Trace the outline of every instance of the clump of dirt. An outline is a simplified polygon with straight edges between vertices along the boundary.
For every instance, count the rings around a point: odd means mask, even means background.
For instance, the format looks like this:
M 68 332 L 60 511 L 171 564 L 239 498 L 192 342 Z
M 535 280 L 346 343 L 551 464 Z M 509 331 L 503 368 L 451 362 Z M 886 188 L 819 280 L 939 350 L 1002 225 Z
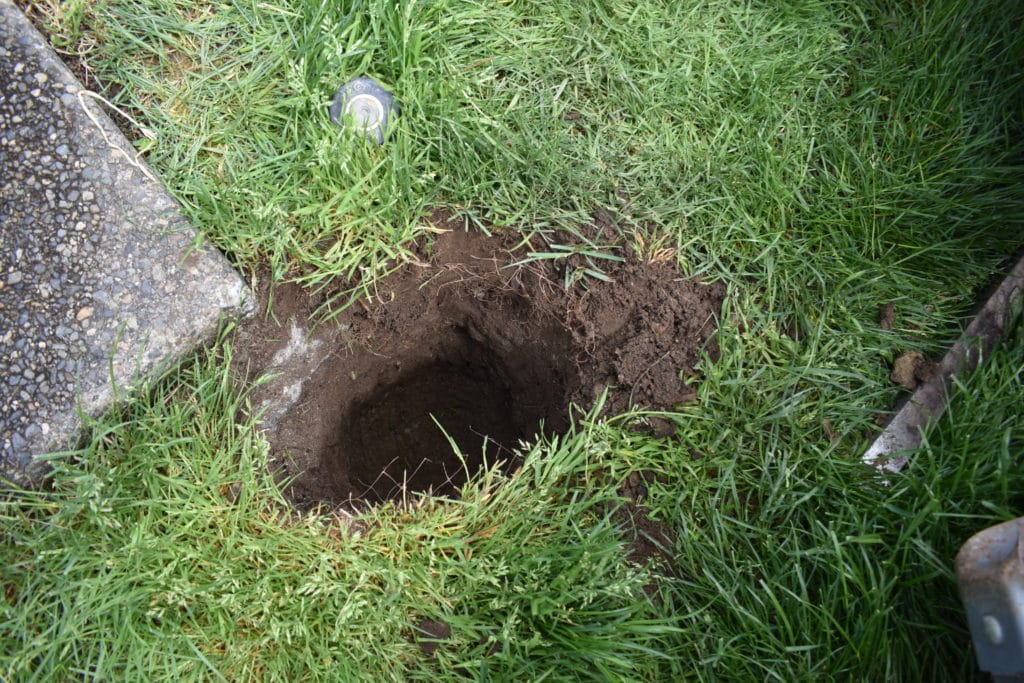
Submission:
M 913 391 L 921 384 L 930 381 L 934 376 L 937 370 L 937 364 L 929 361 L 919 352 L 910 350 L 904 352 L 894 360 L 893 367 L 890 378 L 894 383 L 898 384 L 908 391 Z
M 460 224 L 435 215 L 434 225 L 445 232 L 436 239 L 431 256 L 380 282 L 373 293 L 311 330 L 308 321 L 320 302 L 292 284 L 264 292 L 271 313 L 246 324 L 235 337 L 235 362 L 243 376 L 272 376 L 255 389 L 252 396 L 271 445 L 274 467 L 289 483 L 288 492 L 296 506 L 380 502 L 415 490 L 451 495 L 483 466 L 500 462 L 514 465 L 514 448 L 538 435 L 563 432 L 569 425 L 571 404 L 586 409 L 607 389 L 606 413 L 612 414 L 634 407 L 669 409 L 692 399 L 693 391 L 682 379 L 691 374 L 703 347 L 715 355 L 712 337 L 724 288 L 684 279 L 672 265 L 629 258 L 606 271 L 613 282 L 594 281 L 565 293 L 552 263 L 523 261 L 525 253 L 513 253 L 508 240 L 466 232 Z

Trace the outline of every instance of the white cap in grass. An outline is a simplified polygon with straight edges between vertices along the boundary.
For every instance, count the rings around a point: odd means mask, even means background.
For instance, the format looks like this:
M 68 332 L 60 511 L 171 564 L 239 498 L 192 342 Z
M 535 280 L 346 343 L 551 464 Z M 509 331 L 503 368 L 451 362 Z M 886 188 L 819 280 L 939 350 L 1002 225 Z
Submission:
M 398 108 L 395 103 L 393 95 L 373 79 L 364 77 L 355 79 L 341 86 L 335 95 L 330 108 L 330 118 L 333 123 L 344 126 L 348 120 L 370 138 L 383 145 L 391 119 L 398 116 Z

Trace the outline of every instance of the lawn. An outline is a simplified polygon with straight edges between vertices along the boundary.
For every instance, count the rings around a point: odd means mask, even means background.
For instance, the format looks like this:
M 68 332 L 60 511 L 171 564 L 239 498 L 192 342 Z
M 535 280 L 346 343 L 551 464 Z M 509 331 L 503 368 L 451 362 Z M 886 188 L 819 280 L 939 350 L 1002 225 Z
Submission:
M 974 531 L 1023 514 L 1024 329 L 1018 325 L 977 374 L 957 380 L 947 414 L 933 427 L 903 473 L 882 478 L 859 459 L 903 392 L 889 377 L 895 357 L 911 349 L 937 359 L 955 340 L 981 295 L 1024 245 L 1024 7 L 998 2 L 569 0 L 219 0 L 44 0 L 32 8 L 56 47 L 137 124 L 113 112 L 198 229 L 248 276 L 331 288 L 354 298 L 430 246 L 433 212 L 444 209 L 473 231 L 515 235 L 529 256 L 560 264 L 568 288 L 600 287 L 611 257 L 670 255 L 684 274 L 726 286 L 713 357 L 702 359 L 696 400 L 657 416 L 676 425 L 668 438 L 632 429 L 645 414 L 601 415 L 595 408 L 566 434 L 525 445 L 522 468 L 482 472 L 454 498 L 382 506 L 367 513 L 295 514 L 266 470 L 267 443 L 244 414 L 248 393 L 230 378 L 231 330 L 214 347 L 155 379 L 118 413 L 95 422 L 82 449 L 55 456 L 52 490 L 14 492 L 2 501 L 0 677 L 6 680 L 445 680 L 966 680 L 977 675 L 953 574 L 955 551 Z M 341 82 L 369 74 L 394 92 L 402 108 L 391 138 L 379 147 L 330 124 L 327 107 Z M 635 562 L 631 529 L 618 511 L 620 484 L 634 473 L 650 473 L 643 511 L 670 532 L 659 554 Z

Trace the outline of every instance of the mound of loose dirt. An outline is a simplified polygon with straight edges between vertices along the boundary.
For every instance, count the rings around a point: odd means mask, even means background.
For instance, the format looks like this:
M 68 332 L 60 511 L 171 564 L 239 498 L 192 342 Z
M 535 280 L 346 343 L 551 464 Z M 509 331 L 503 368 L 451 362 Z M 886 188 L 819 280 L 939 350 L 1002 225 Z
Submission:
M 405 490 L 450 494 L 487 461 L 511 461 L 517 442 L 568 428 L 571 403 L 586 409 L 607 388 L 606 413 L 613 414 L 634 407 L 669 409 L 694 397 L 681 378 L 691 374 L 702 347 L 714 355 L 713 333 L 723 294 L 722 287 L 684 279 L 671 264 L 643 262 L 632 258 L 605 271 L 614 282 L 591 281 L 566 293 L 550 262 L 519 264 L 526 254 L 512 254 L 507 241 L 464 231 L 462 225 L 435 216 L 435 225 L 448 231 L 438 237 L 428 263 L 411 264 L 379 284 L 372 294 L 311 331 L 308 320 L 319 302 L 292 284 L 267 292 L 271 314 L 250 322 L 235 335 L 236 365 L 250 379 L 270 373 L 273 378 L 256 387 L 253 398 L 272 447 L 272 459 L 281 476 L 294 480 L 288 492 L 300 508 L 317 503 L 375 502 L 401 495 Z

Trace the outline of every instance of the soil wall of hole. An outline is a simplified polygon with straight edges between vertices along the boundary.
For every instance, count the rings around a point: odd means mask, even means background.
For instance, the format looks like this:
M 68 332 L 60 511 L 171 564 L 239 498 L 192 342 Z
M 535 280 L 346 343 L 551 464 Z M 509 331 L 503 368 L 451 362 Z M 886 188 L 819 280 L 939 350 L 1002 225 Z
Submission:
M 311 327 L 309 319 L 330 292 L 315 297 L 291 284 L 259 292 L 269 314 L 249 322 L 236 333 L 234 362 L 239 379 L 265 378 L 251 395 L 270 443 L 274 471 L 292 482 L 287 490 L 295 505 L 374 503 L 418 490 L 450 495 L 486 462 L 513 465 L 518 442 L 567 429 L 572 404 L 586 410 L 607 389 L 606 413 L 613 414 L 632 408 L 671 409 L 693 399 L 691 377 L 703 348 L 715 357 L 713 337 L 724 288 L 683 278 L 669 258 L 656 263 L 633 256 L 605 270 L 613 282 L 591 281 L 564 292 L 559 267 L 573 267 L 573 263 L 521 262 L 527 254 L 512 252 L 510 240 L 465 231 L 463 224 L 436 215 L 433 226 L 441 230 L 429 254 L 378 284 L 375 291 L 327 322 Z

